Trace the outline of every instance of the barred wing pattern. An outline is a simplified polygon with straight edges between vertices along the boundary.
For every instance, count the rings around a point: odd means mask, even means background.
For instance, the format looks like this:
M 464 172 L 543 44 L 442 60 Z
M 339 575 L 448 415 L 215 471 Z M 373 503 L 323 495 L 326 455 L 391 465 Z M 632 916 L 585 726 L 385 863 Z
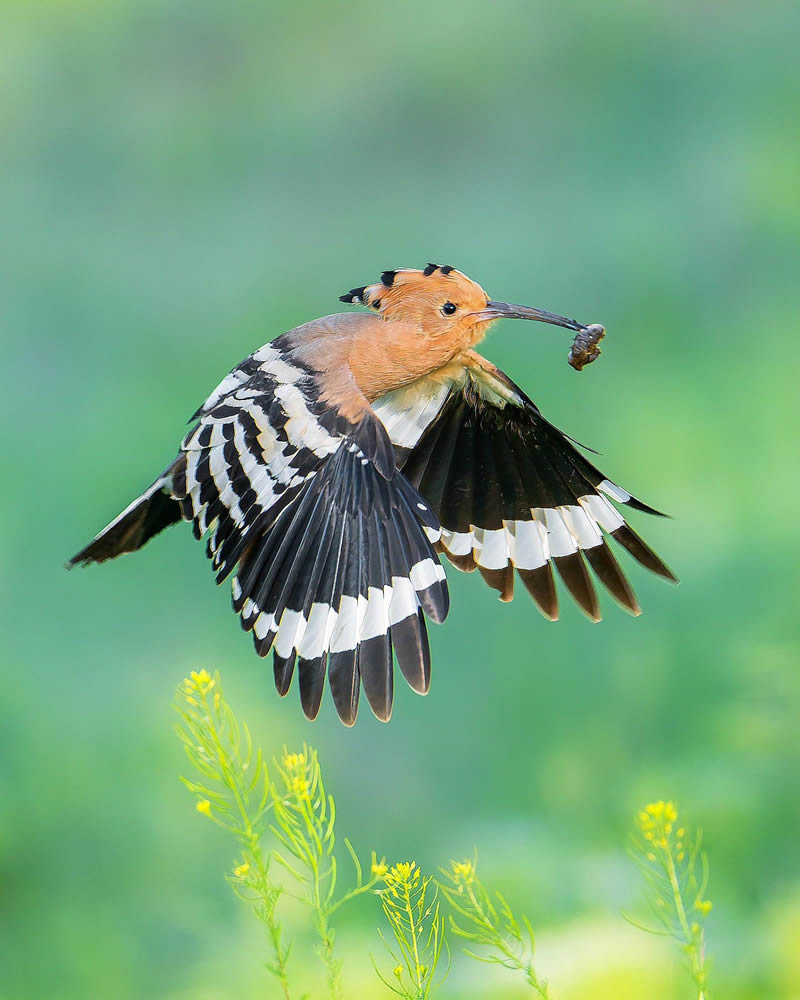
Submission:
M 292 357 L 291 344 L 280 338 L 258 351 L 227 376 L 196 414 L 200 421 L 185 437 L 178 459 L 168 472 L 172 497 L 180 503 L 184 519 L 192 521 L 197 538 L 207 536 L 207 552 L 220 582 L 236 569 L 232 582 L 233 603 L 261 656 L 273 651 L 276 687 L 283 696 L 288 691 L 296 664 L 302 707 L 310 719 L 319 712 L 326 672 L 339 716 L 349 726 L 355 721 L 361 683 L 374 714 L 386 721 L 391 713 L 393 690 L 392 651 L 412 688 L 426 692 L 431 674 L 424 613 L 437 623 L 447 615 L 448 597 L 443 569 L 432 546 L 440 537 L 438 521 L 416 490 L 395 469 L 391 443 L 382 425 L 367 408 L 361 421 L 348 420 L 333 406 L 321 404 L 319 376 Z
M 515 570 L 543 614 L 553 621 L 558 617 L 558 600 L 553 573 L 554 565 L 571 595 L 590 620 L 600 621 L 599 603 L 586 563 L 621 606 L 635 615 L 641 613 L 635 595 L 605 539 L 607 533 L 649 570 L 675 582 L 673 574 L 627 523 L 611 501 L 652 514 L 660 514 L 609 480 L 578 451 L 569 439 L 545 419 L 532 401 L 501 371 L 473 352 L 469 352 L 470 363 L 447 378 L 437 375 L 386 395 L 372 404 L 394 443 L 399 467 L 439 517 L 443 530 L 437 546 L 457 568 L 469 572 L 477 569 L 504 601 L 512 600 Z

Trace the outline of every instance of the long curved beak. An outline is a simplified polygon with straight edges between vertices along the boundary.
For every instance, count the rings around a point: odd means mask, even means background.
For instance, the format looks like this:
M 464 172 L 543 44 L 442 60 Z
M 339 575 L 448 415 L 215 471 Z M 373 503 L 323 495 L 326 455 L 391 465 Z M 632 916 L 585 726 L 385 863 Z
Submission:
M 574 320 L 536 308 L 498 301 L 490 300 L 484 309 L 472 314 L 480 321 L 488 321 L 501 318 L 533 320 L 559 326 L 579 332 L 590 328 L 585 325 L 581 324 Z

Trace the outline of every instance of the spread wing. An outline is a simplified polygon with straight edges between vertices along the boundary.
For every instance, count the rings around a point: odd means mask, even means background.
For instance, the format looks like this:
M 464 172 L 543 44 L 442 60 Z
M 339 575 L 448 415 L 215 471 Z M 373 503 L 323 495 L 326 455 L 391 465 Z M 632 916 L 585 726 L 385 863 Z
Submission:
M 470 350 L 455 366 L 380 398 L 373 405 L 394 443 L 398 465 L 438 516 L 443 531 L 438 546 L 459 570 L 478 571 L 506 602 L 512 598 L 515 570 L 545 617 L 555 620 L 559 613 L 553 566 L 582 610 L 594 621 L 600 620 L 599 602 L 586 564 L 622 606 L 634 614 L 641 613 L 636 598 L 606 540 L 609 535 L 650 571 L 675 582 L 673 574 L 630 526 L 614 503 L 654 514 L 659 513 L 611 481 L 580 453 L 571 440 L 545 419 L 532 401 L 501 371 Z
M 319 710 L 326 672 L 337 710 L 346 725 L 355 722 L 361 684 L 376 715 L 386 721 L 391 713 L 393 689 L 392 652 L 413 689 L 426 692 L 430 676 L 430 660 L 423 612 L 436 622 L 443 620 L 449 605 L 444 573 L 432 544 L 440 535 L 438 521 L 418 493 L 396 469 L 392 445 L 385 430 L 352 383 L 347 407 L 335 404 L 322 376 L 303 366 L 292 353 L 291 342 L 279 337 L 232 371 L 195 415 L 199 421 L 184 439 L 178 459 L 170 470 L 171 492 L 198 538 L 207 536 L 207 552 L 220 581 L 233 572 L 233 604 L 262 657 L 272 650 L 278 692 L 287 694 L 296 664 L 304 713 L 313 719 Z

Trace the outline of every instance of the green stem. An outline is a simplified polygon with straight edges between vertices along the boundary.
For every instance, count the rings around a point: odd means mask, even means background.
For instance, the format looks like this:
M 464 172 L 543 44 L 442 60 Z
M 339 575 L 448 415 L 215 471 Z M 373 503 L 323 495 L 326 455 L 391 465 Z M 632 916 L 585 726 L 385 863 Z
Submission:
M 320 954 L 326 969 L 329 994 L 332 1000 L 341 1000 L 342 996 L 340 965 L 334 954 L 334 941 L 329 920 L 330 912 L 327 901 L 322 900 L 322 883 L 324 877 L 320 869 L 319 860 L 325 850 L 325 846 L 318 832 L 312 799 L 313 789 L 304 794 L 294 792 L 296 807 L 304 824 L 309 847 L 304 853 L 303 859 L 308 867 L 310 875 L 310 897 L 308 901 L 316 915 L 317 929 L 321 944 Z
M 495 926 L 493 922 L 486 914 L 471 885 L 467 885 L 468 895 L 473 906 L 480 916 L 483 926 L 488 930 L 491 937 L 490 944 L 499 949 L 514 966 L 518 970 L 524 969 L 523 965 L 516 954 L 509 948 L 506 942 Z
M 679 922 L 684 935 L 685 942 L 691 965 L 692 976 L 700 989 L 699 1000 L 707 1000 L 705 989 L 705 973 L 702 960 L 698 953 L 693 934 L 690 928 L 684 904 L 670 844 L 668 840 L 665 849 L 667 863 L 667 869 Z
M 513 966 L 516 969 L 525 973 L 528 982 L 544 1000 L 548 1000 L 548 991 L 547 986 L 540 983 L 533 966 L 532 961 L 526 964 L 520 960 L 519 956 L 510 948 L 502 934 L 498 931 L 493 922 L 486 914 L 471 885 L 467 883 L 466 887 L 471 904 L 479 916 L 482 924 L 490 933 L 492 939 L 491 944 L 499 950 Z
M 254 829 L 215 723 L 213 712 L 208 703 L 207 692 L 201 695 L 209 729 L 217 755 L 225 784 L 232 794 L 239 810 L 243 825 L 239 834 L 255 865 L 258 875 L 265 922 L 267 926 L 276 961 L 277 977 L 281 985 L 284 1000 L 291 1000 L 286 957 L 280 946 L 280 924 L 275 915 L 275 903 L 266 891 L 269 887 L 268 871 L 263 859 L 258 836 Z
M 404 885 L 405 907 L 409 920 L 409 926 L 412 938 L 415 969 L 415 975 L 418 999 L 424 997 L 421 978 L 421 965 L 419 957 L 417 926 L 414 917 L 408 884 Z
M 336 912 L 342 905 L 359 896 L 372 890 L 377 882 L 377 878 L 373 877 L 370 881 L 349 891 L 329 906 L 326 911 L 329 916 Z
M 318 922 L 318 931 L 322 944 L 322 956 L 327 972 L 328 989 L 332 1000 L 341 1000 L 342 993 L 339 964 L 334 956 L 333 943 L 330 926 L 324 908 L 319 908 L 317 912 Z
M 692 937 L 688 922 L 677 876 L 677 873 L 669 844 L 668 842 L 665 849 L 667 861 L 667 868 L 679 921 L 684 934 L 687 946 L 692 943 Z
M 288 978 L 287 958 L 286 954 L 282 949 L 280 940 L 281 928 L 280 923 L 275 915 L 275 899 L 268 891 L 270 887 L 268 877 L 268 873 L 256 835 L 252 834 L 248 850 L 255 864 L 259 880 L 259 884 L 262 888 L 260 892 L 263 906 L 264 920 L 267 926 L 276 962 L 277 977 L 280 983 L 285 1000 L 291 1000 Z
M 253 832 L 252 824 L 241 796 L 226 753 L 223 746 L 214 720 L 213 711 L 208 704 L 207 692 L 201 695 L 208 724 L 223 774 L 225 784 L 233 795 L 244 824 L 244 831 L 247 836 L 251 836 Z

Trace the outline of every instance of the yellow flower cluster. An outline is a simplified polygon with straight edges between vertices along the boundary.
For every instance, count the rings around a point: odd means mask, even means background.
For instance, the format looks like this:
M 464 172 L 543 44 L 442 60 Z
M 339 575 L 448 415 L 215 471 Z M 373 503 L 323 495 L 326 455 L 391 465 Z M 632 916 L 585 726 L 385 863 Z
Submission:
M 191 704 L 197 704 L 190 695 L 197 694 L 204 697 L 215 686 L 216 681 L 211 676 L 205 668 L 200 671 L 192 671 L 189 677 L 184 679 L 184 684 L 186 700 Z
M 399 890 L 407 888 L 413 890 L 419 886 L 422 877 L 420 870 L 414 861 L 408 862 L 398 862 L 385 872 L 383 877 L 386 888 L 396 895 L 399 894 Z
M 308 799 L 310 795 L 310 786 L 308 774 L 308 759 L 306 753 L 288 753 L 284 751 L 281 762 L 286 774 L 286 782 L 288 791 L 302 799 Z
M 660 801 L 647 804 L 639 813 L 637 817 L 637 824 L 644 838 L 662 849 L 666 849 L 668 845 L 668 839 L 672 833 L 677 817 L 677 811 L 672 801 Z M 681 828 L 678 839 L 681 840 L 684 832 Z
M 233 870 L 234 876 L 238 878 L 242 878 L 247 875 L 250 869 L 249 863 L 244 862 L 241 864 L 236 866 Z
M 371 873 L 374 878 L 381 879 L 385 877 L 388 871 L 388 866 L 382 859 L 379 863 L 377 860 L 373 860 L 371 867 Z
M 284 753 L 282 760 L 283 766 L 290 772 L 305 768 L 306 762 L 305 754 L 297 753 Z
M 464 887 L 470 885 L 474 882 L 476 874 L 474 863 L 470 861 L 459 862 L 451 861 L 451 877 L 458 887 L 458 891 L 462 892 Z
M 196 804 L 196 811 L 204 815 L 209 816 L 211 815 L 211 803 L 209 799 L 199 800 Z
M 636 823 L 642 835 L 656 850 L 660 850 L 662 862 L 669 866 L 676 862 L 680 866 L 686 859 L 686 849 L 685 845 L 686 829 L 681 826 L 677 827 L 678 813 L 673 801 L 659 801 L 648 804 L 637 814 Z M 708 914 L 712 907 L 711 901 L 702 899 L 698 896 L 694 902 L 694 909 L 704 916 Z M 645 855 L 648 861 L 655 863 L 659 857 L 651 851 Z M 663 900 L 658 900 L 659 904 L 663 904 Z

